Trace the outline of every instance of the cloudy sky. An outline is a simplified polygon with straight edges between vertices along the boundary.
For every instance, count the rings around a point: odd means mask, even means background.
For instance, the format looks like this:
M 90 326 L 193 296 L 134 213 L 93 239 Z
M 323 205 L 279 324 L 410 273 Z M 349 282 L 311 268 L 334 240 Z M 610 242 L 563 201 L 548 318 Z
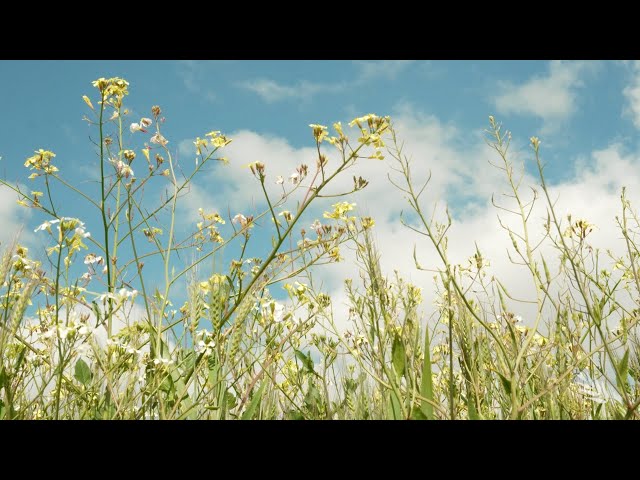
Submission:
M 520 268 L 509 265 L 506 253 L 512 242 L 498 224 L 496 209 L 491 206 L 491 195 L 508 191 L 506 180 L 489 162 L 498 160 L 484 142 L 483 129 L 488 128 L 488 115 L 493 115 L 513 134 L 513 161 L 525 169 L 524 185 L 537 185 L 529 137 L 540 136 L 547 177 L 561 216 L 570 213 L 597 225 L 591 243 L 623 252 L 613 217 L 619 213 L 620 187 L 627 185 L 631 201 L 639 204 L 640 166 L 640 63 L 605 61 L 1 61 L 0 68 L 2 127 L 0 134 L 0 176 L 10 182 L 28 184 L 24 160 L 39 148 L 55 151 L 58 168 L 70 182 L 88 192 L 94 192 L 98 161 L 91 143 L 97 132 L 81 119 L 89 113 L 81 95 L 97 96 L 90 82 L 99 77 L 123 76 L 130 84 L 126 105 L 132 110 L 130 122 L 149 115 L 151 105 L 161 105 L 166 121 L 162 130 L 182 167 L 193 169 L 195 137 L 219 129 L 234 140 L 225 153 L 231 164 L 212 167 L 198 177 L 179 211 L 178 231 L 192 229 L 199 206 L 209 211 L 250 214 L 262 210 L 264 202 L 246 165 L 258 160 L 266 164 L 268 177 L 287 176 L 301 163 L 315 164 L 310 122 L 329 125 L 369 113 L 391 116 L 412 160 L 417 181 L 425 179 L 430 171 L 433 178 L 424 199 L 429 212 L 437 200 L 455 213 L 450 243 L 451 259 L 460 262 L 474 254 L 476 244 L 491 263 L 493 272 L 525 298 L 530 286 Z M 427 300 L 432 296 L 432 274 L 415 271 L 411 253 L 415 243 L 422 265 L 438 267 L 432 248 L 399 224 L 399 213 L 409 209 L 401 194 L 387 180 L 391 162 L 370 160 L 345 177 L 342 185 L 349 185 L 353 174 L 364 176 L 371 184 L 352 198 L 361 213 L 373 216 L 385 274 L 398 269 L 402 275 L 424 288 Z M 32 232 L 46 217 L 20 208 L 8 188 L 0 186 L 0 241 L 4 243 L 22 228 L 21 240 L 36 249 L 47 245 L 47 239 Z M 54 191 L 62 215 L 80 217 L 92 228 L 99 226 L 95 214 L 72 193 L 58 188 Z M 324 268 L 318 273 L 335 300 L 341 301 L 342 279 L 355 276 L 348 254 L 345 262 Z M 308 213 L 301 226 L 307 228 L 332 202 L 324 202 Z M 542 202 L 530 219 L 539 234 L 545 210 Z M 127 133 L 125 141 L 138 150 L 146 139 Z M 268 242 L 269 231 L 254 239 Z M 235 253 L 233 245 L 225 253 L 230 259 Z

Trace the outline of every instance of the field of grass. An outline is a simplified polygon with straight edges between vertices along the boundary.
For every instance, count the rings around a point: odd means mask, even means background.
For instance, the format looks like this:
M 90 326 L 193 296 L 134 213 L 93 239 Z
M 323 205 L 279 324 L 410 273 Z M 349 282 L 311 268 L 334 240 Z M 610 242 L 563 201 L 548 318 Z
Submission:
M 513 247 L 508 255 L 531 280 L 527 322 L 521 321 L 520 303 L 494 275 L 479 249 L 466 265 L 449 262 L 447 246 L 451 215 L 436 217 L 420 198 L 429 185 L 413 177 L 409 158 L 390 118 L 368 114 L 347 125 L 310 125 L 318 156 L 314 165 L 301 164 L 289 178 L 274 177 L 260 161 L 247 166 L 269 207 L 254 217 L 202 210 L 193 232 L 176 229 L 177 206 L 193 181 L 205 169 L 225 167 L 224 149 L 232 140 L 217 130 L 204 134 L 193 143 L 197 159 L 191 172 L 178 169 L 163 131 L 162 108 L 153 105 L 148 118 L 127 119 L 126 99 L 130 86 L 123 78 L 96 79 L 94 95 L 85 97 L 100 167 L 99 182 L 84 190 L 70 182 L 51 151 L 38 150 L 24 163 L 30 177 L 17 185 L 1 179 L 0 184 L 18 194 L 20 204 L 49 218 L 35 232 L 47 238 L 46 252 L 36 256 L 17 239 L 0 252 L 0 419 L 636 419 L 640 402 L 640 365 L 637 351 L 640 292 L 637 214 L 622 191 L 617 219 L 621 250 L 602 252 L 588 240 L 593 227 L 585 219 L 559 218 L 545 180 L 538 137 L 529 140 L 538 175 L 536 186 L 522 186 L 508 150 L 512 135 L 490 116 L 486 141 L 495 151 L 495 167 L 502 171 L 508 191 L 503 204 L 495 203 Z M 404 192 L 410 212 L 397 222 L 423 236 L 419 249 L 434 251 L 440 263 L 430 271 L 438 297 L 435 314 L 427 317 L 421 289 L 397 275 L 381 271 L 373 217 L 358 217 L 349 195 L 368 186 L 367 179 L 353 177 L 353 189 L 335 194 L 334 207 L 310 227 L 298 220 L 355 162 L 389 161 L 401 179 L 388 185 Z M 314 281 L 313 272 L 322 265 L 343 260 L 340 248 L 348 246 L 357 252 L 353 278 L 345 282 L 349 319 L 338 318 L 343 310 Z M 57 189 L 68 189 L 95 211 L 100 229 L 89 232 L 81 219 L 64 217 L 54 199 Z M 537 207 L 546 213 L 545 234 L 534 238 L 531 213 Z M 262 228 L 272 237 L 267 249 L 256 258 L 254 240 Z M 122 140 L 129 132 L 149 138 L 144 148 L 133 150 Z M 241 256 L 221 263 L 225 245 L 240 245 Z M 269 195 L 266 182 L 282 187 L 278 196 Z M 284 287 L 288 299 L 274 298 L 271 293 Z M 414 252 L 416 271 L 425 269 Z M 545 257 L 550 248 L 559 265 Z

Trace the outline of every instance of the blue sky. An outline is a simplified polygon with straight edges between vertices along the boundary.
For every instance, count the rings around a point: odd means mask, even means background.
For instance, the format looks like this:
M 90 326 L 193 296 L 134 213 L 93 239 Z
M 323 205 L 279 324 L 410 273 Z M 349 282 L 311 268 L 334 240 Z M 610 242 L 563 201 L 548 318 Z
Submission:
M 461 240 L 452 242 L 452 256 L 465 259 L 475 248 L 470 238 L 475 238 L 497 259 L 503 244 L 489 203 L 491 192 L 504 190 L 504 179 L 493 174 L 481 136 L 491 113 L 513 133 L 515 158 L 523 161 L 531 182 L 536 183 L 527 143 L 531 135 L 541 136 L 548 177 L 564 209 L 590 217 L 604 225 L 613 220 L 620 185 L 637 186 L 640 116 L 640 67 L 634 62 L 592 61 L 471 61 L 4 61 L 0 62 L 0 101 L 2 116 L 0 134 L 0 176 L 12 182 L 27 182 L 24 160 L 39 148 L 53 150 L 62 173 L 75 184 L 84 186 L 98 163 L 88 138 L 97 134 L 81 119 L 88 111 L 81 95 L 97 96 L 90 82 L 99 77 L 123 76 L 130 84 L 126 105 L 133 111 L 130 122 L 149 115 L 151 105 L 160 105 L 167 120 L 163 131 L 181 162 L 192 162 L 192 140 L 211 130 L 221 130 L 235 140 L 228 149 L 229 167 L 216 166 L 198 180 L 180 218 L 186 228 L 197 205 L 234 213 L 249 212 L 257 184 L 242 166 L 257 160 L 263 161 L 272 175 L 288 176 L 295 164 L 312 159 L 313 140 L 308 124 L 345 123 L 368 112 L 392 116 L 418 166 L 419 176 L 431 168 L 434 178 L 429 201 L 442 200 L 454 208 Z M 409 253 L 415 240 L 400 227 L 396 216 L 407 206 L 386 180 L 387 161 L 376 165 L 359 165 L 371 186 L 352 200 L 376 218 L 384 265 L 395 268 L 428 288 L 430 276 L 425 281 L 416 273 Z M 5 241 L 23 224 L 25 242 L 38 245 L 46 241 L 30 233 L 45 218 L 40 215 L 26 216 L 5 187 L 0 187 L 0 220 L 6 227 L 0 234 L 0 241 Z M 347 261 L 323 274 L 329 289 L 338 295 L 340 281 L 354 266 Z M 69 211 L 63 214 L 86 219 L 90 214 L 73 196 L 60 190 L 58 200 Z M 608 227 L 600 227 L 599 234 L 606 246 L 617 238 Z M 310 213 L 309 222 L 320 215 L 325 205 Z M 126 135 L 139 148 L 143 140 Z M 508 265 L 502 273 L 511 275 Z

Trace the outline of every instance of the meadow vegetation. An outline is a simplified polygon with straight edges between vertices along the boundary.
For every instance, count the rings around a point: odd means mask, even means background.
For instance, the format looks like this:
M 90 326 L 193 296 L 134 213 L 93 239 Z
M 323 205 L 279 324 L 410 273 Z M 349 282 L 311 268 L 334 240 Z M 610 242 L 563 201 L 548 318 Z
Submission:
M 31 227 L 49 246 L 37 256 L 17 239 L 0 250 L 0 419 L 632 419 L 638 417 L 640 366 L 637 352 L 640 290 L 637 214 L 622 191 L 617 219 L 621 251 L 601 251 L 588 240 L 593 227 L 587 220 L 559 217 L 545 180 L 539 138 L 530 138 L 531 156 L 538 173 L 538 185 L 523 188 L 509 153 L 511 135 L 491 116 L 485 138 L 495 152 L 495 167 L 504 173 L 507 204 L 495 204 L 499 213 L 512 219 L 502 224 L 513 245 L 508 257 L 530 278 L 531 292 L 525 304 L 536 312 L 524 322 L 517 307 L 526 301 L 509 295 L 509 285 L 496 278 L 480 249 L 464 264 L 453 264 L 448 257 L 449 214 L 437 216 L 420 198 L 430 182 L 413 178 L 410 159 L 390 118 L 368 114 L 342 126 L 310 125 L 310 138 L 318 149 L 315 165 L 300 164 L 294 173 L 276 172 L 260 161 L 247 166 L 267 207 L 256 215 L 199 210 L 200 219 L 189 232 L 177 223 L 177 206 L 203 171 L 227 168 L 223 150 L 233 140 L 216 130 L 194 140 L 195 161 L 177 164 L 160 106 L 152 106 L 148 117 L 133 118 L 125 104 L 130 85 L 123 78 L 99 78 L 92 96 L 84 96 L 99 169 L 99 181 L 80 186 L 66 179 L 63 165 L 52 151 L 39 149 L 24 162 L 29 178 L 17 184 L 1 179 L 2 188 L 13 189 L 22 206 L 47 216 L 46 222 Z M 413 253 L 417 271 L 429 270 L 418 262 L 422 252 L 433 252 L 440 263 L 429 268 L 437 298 L 434 315 L 426 316 L 422 290 L 396 274 L 381 271 L 373 217 L 359 216 L 350 195 L 367 187 L 368 179 L 354 176 L 351 190 L 336 192 L 327 187 L 357 162 L 388 161 L 396 176 L 381 180 L 404 193 L 410 213 L 398 219 L 406 229 L 418 232 L 424 240 Z M 349 305 L 335 305 L 314 279 L 313 272 L 344 260 L 340 251 L 348 246 L 357 253 L 352 277 L 343 284 Z M 81 219 L 65 216 L 65 206 L 55 202 L 61 188 L 93 209 L 92 232 Z M 304 215 L 318 199 L 336 197 L 331 210 L 309 225 Z M 547 216 L 541 238 L 531 211 L 542 202 Z M 542 254 L 542 246 L 551 246 L 559 267 Z M 259 230 L 272 238 L 269 244 L 255 245 Z

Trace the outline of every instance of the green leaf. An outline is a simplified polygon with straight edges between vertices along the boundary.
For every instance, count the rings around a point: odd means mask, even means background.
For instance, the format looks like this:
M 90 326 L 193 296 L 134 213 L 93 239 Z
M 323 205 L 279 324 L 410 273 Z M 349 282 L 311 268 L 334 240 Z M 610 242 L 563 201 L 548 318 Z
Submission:
M 500 372 L 496 372 L 498 375 L 500 379 L 504 389 L 507 394 L 507 395 L 511 395 L 511 381 L 504 377 Z
M 92 373 L 88 365 L 82 359 L 78 359 L 75 365 L 74 378 L 82 384 L 86 386 L 92 379 Z
M 400 378 L 404 374 L 406 357 L 404 344 L 399 336 L 396 336 L 392 348 L 392 361 L 394 369 L 398 378 Z
M 265 387 L 266 387 L 267 382 L 263 382 L 259 389 L 257 393 L 253 395 L 248 407 L 242 415 L 241 420 L 248 420 L 253 419 L 257 411 L 261 401 Z
M 628 362 L 629 356 L 629 349 L 627 348 L 623 357 L 620 362 L 618 366 L 618 370 L 620 375 L 617 379 L 617 383 L 618 387 L 622 392 L 627 390 L 628 381 L 627 377 L 628 377 L 629 366 Z
M 426 399 L 433 401 L 433 384 L 431 363 L 430 356 L 430 345 L 428 327 L 425 325 L 424 357 L 421 382 L 420 395 Z M 420 409 L 425 419 L 434 420 L 433 405 L 424 399 L 421 403 Z
M 414 407 L 412 410 L 410 417 L 410 420 L 428 420 L 429 418 L 423 413 L 422 408 Z
M 298 350 L 294 350 L 295 352 L 296 357 L 302 362 L 303 366 L 308 373 L 311 373 L 317 376 L 317 374 L 314 369 L 314 363 L 312 359 L 311 358 L 310 353 L 306 355 L 302 352 Z
M 2 368 L 2 370 L 0 370 L 0 390 L 4 387 L 5 383 L 9 383 L 7 381 L 7 377 L 4 365 Z

